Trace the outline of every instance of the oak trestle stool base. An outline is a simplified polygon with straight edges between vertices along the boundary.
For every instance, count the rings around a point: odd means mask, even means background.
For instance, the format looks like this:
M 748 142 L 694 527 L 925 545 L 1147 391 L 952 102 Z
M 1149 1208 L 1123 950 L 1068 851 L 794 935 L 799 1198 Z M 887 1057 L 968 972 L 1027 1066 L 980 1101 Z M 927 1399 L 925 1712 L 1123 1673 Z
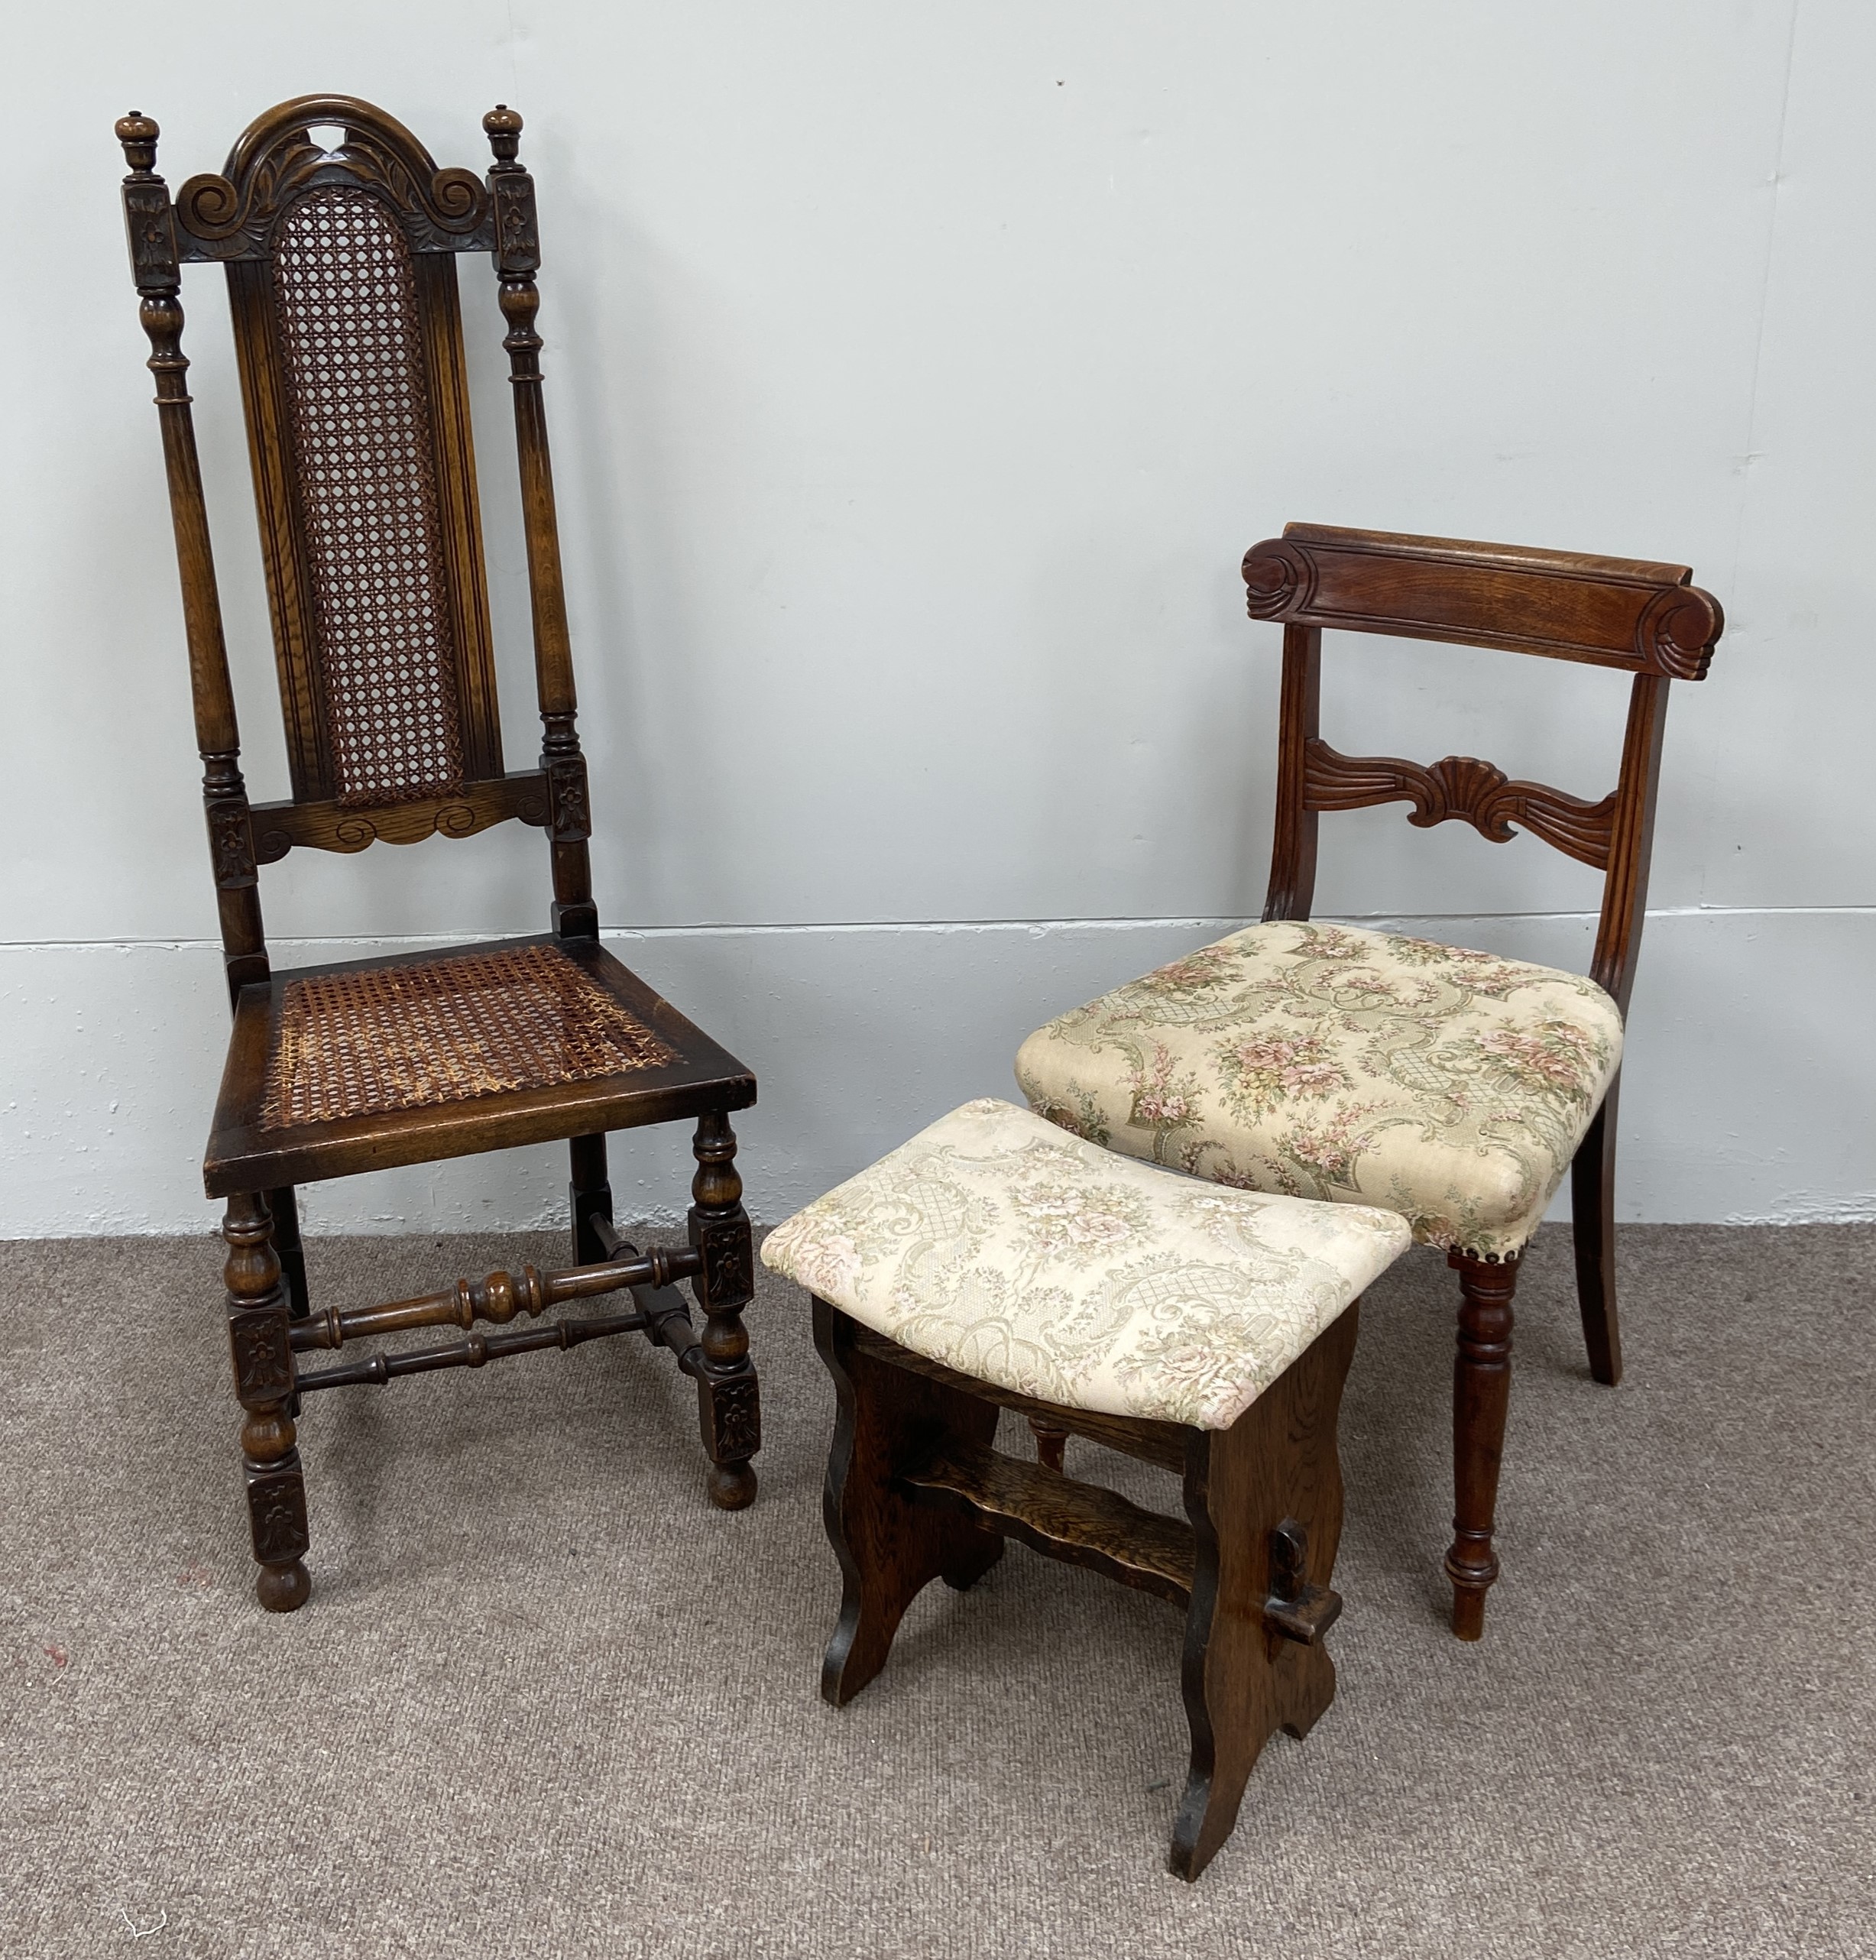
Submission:
M 966 1590 L 999 1560 L 1007 1539 L 1171 1602 L 1187 1614 L 1181 1683 L 1191 1734 L 1190 1769 L 1174 1827 L 1170 1869 L 1196 1879 L 1233 1831 L 1250 1770 L 1275 1729 L 1304 1737 L 1333 1699 L 1337 1676 L 1323 1638 L 1342 1608 L 1331 1584 L 1343 1514 L 1337 1418 L 1356 1336 L 1358 1292 L 1409 1242 L 1406 1227 L 1384 1213 L 1213 1190 L 1180 1175 L 1113 1156 L 1006 1103 L 969 1104 L 776 1229 L 763 1257 L 812 1291 L 815 1343 L 836 1385 L 838 1411 L 824 1493 L 824 1520 L 844 1576 L 841 1613 L 821 1669 L 822 1697 L 841 1707 L 881 1671 L 907 1606 L 935 1579 Z M 1146 1510 L 1112 1490 L 993 1447 L 1002 1409 L 1025 1416 L 1055 1460 L 1069 1434 L 1174 1470 L 1183 1478 L 1183 1518 Z M 1026 1391 L 1022 1380 L 1051 1384 L 1052 1399 Z

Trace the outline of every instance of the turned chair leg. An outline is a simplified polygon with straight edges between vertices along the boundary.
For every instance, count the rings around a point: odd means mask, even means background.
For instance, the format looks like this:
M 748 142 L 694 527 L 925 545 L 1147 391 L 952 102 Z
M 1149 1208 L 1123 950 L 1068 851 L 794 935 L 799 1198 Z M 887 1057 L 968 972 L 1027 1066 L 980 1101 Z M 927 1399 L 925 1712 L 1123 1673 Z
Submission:
M 302 1560 L 309 1545 L 303 1481 L 290 1409 L 296 1382 L 288 1329 L 292 1317 L 267 1204 L 259 1194 L 240 1194 L 229 1198 L 222 1232 L 228 1249 L 224 1272 L 230 1346 L 237 1397 L 245 1412 L 241 1435 L 254 1555 L 261 1568 L 255 1589 L 261 1604 L 271 1612 L 289 1612 L 303 1605 L 310 1593 L 310 1578 Z
M 1571 1169 L 1573 1241 L 1580 1315 L 1592 1378 L 1609 1386 L 1620 1382 L 1622 1368 L 1614 1255 L 1614 1183 L 1618 1076 L 1578 1149 Z
M 1518 1273 L 1516 1255 L 1495 1262 L 1475 1259 L 1454 1248 L 1447 1262 L 1460 1275 L 1461 1293 L 1454 1384 L 1453 1423 L 1455 1492 L 1454 1540 L 1443 1563 L 1453 1589 L 1451 1629 L 1460 1640 L 1477 1640 L 1482 1636 L 1486 1594 L 1500 1573 L 1492 1543 L 1495 1503 L 1508 1402 L 1513 1316 L 1511 1304 Z
M 1034 1440 L 1038 1462 L 1044 1466 L 1059 1472 L 1064 1471 L 1065 1447 L 1070 1432 L 1064 1427 L 1033 1413 L 1026 1418 Z
M 703 1269 L 692 1284 L 707 1317 L 701 1340 L 707 1367 L 698 1379 L 700 1428 L 711 1464 L 705 1488 L 711 1503 L 725 1510 L 742 1509 L 753 1501 L 758 1483 L 750 1460 L 760 1446 L 759 1382 L 748 1358 L 749 1341 L 741 1311 L 753 1297 L 753 1256 L 750 1222 L 740 1201 L 743 1186 L 734 1163 L 736 1139 L 726 1114 L 717 1111 L 699 1118 L 692 1147 L 698 1167 L 692 1185 L 694 1203 L 689 1214 L 689 1242 L 702 1254 Z
M 831 1706 L 843 1706 L 881 1671 L 906 1608 L 925 1585 L 941 1577 L 956 1589 L 967 1589 L 1003 1555 L 1003 1537 L 954 1514 L 913 1503 L 894 1479 L 928 1452 L 935 1440 L 946 1434 L 987 1447 L 994 1439 L 998 1411 L 993 1404 L 871 1358 L 854 1346 L 855 1323 L 818 1296 L 813 1304 L 815 1345 L 836 1385 L 837 1417 L 824 1488 L 823 1521 L 843 1573 L 843 1598 L 838 1621 L 824 1657 L 820 1693 Z
M 1177 1816 L 1169 1864 L 1175 1875 L 1195 1880 L 1233 1829 L 1246 1783 L 1265 1740 L 1278 1726 L 1300 1740 L 1328 1706 L 1335 1693 L 1335 1669 L 1321 1638 L 1340 1607 L 1330 1588 L 1344 1508 L 1336 1428 L 1343 1390 L 1356 1343 L 1359 1310 L 1352 1306 L 1228 1431 L 1193 1432 L 1185 1477 L 1185 1507 L 1195 1531 L 1195 1566 L 1184 1647 L 1183 1685 L 1191 1741 L 1189 1776 Z
M 606 1137 L 602 1134 L 573 1138 L 570 1142 L 571 1175 L 569 1186 L 569 1207 L 572 1226 L 573 1264 L 585 1265 L 602 1261 L 608 1255 L 594 1230 L 592 1220 L 598 1216 L 612 1220 L 612 1197 L 608 1177 Z

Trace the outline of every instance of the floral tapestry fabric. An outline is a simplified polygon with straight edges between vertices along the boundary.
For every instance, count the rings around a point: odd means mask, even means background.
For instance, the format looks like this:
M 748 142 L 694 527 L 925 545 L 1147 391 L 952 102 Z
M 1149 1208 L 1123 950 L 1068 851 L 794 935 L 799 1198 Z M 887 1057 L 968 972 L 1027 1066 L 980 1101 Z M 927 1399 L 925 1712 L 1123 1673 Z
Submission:
M 1009 1103 L 986 1099 L 964 1105 L 775 1229 L 763 1245 L 763 1262 L 879 1333 L 963 1374 L 1061 1405 L 1215 1428 L 1227 1428 L 1411 1242 L 1407 1225 L 1391 1213 L 1222 1189 L 1103 1151 Z
M 1499 1259 L 1517 1252 L 1534 1232 L 1618 1070 L 1623 1041 L 1620 1010 L 1599 986 L 1568 973 L 1415 938 L 1331 925 L 1283 922 L 1256 925 L 1210 945 L 1056 1019 L 1028 1038 L 1017 1056 L 1016 1077 L 1032 1110 L 1094 1143 L 1236 1187 L 1386 1207 L 1407 1218 L 1419 1241 Z

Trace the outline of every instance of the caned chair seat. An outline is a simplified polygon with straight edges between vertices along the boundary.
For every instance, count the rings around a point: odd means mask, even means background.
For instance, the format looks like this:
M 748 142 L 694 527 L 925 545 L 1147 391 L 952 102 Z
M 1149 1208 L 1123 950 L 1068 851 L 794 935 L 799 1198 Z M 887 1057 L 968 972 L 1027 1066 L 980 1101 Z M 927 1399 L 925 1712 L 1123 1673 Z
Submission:
M 1026 1039 L 1016 1062 L 1018 1081 L 1032 1110 L 1090 1142 L 1233 1187 L 1385 1209 L 1405 1217 L 1418 1240 L 1492 1259 L 1516 1253 L 1534 1231 L 1615 1076 L 1623 1045 L 1621 1012 L 1602 987 L 1573 974 L 1403 935 L 1346 927 L 1287 922 L 1257 925 L 1223 939 L 1055 1019 Z
M 210 1196 L 316 1180 L 368 1145 L 381 1167 L 484 1150 L 492 1116 L 533 1122 L 530 1136 L 504 1127 L 503 1142 L 556 1140 L 747 1105 L 755 1093 L 748 1072 L 594 941 L 560 941 L 546 935 L 371 961 L 280 972 L 239 991 L 228 1060 L 204 1168 Z
M 1411 1242 L 1406 1224 L 1390 1211 L 1223 1189 L 1108 1152 L 1013 1105 L 988 1098 L 964 1105 L 777 1228 L 764 1242 L 763 1261 L 869 1329 L 961 1375 L 1062 1408 L 1227 1430 Z

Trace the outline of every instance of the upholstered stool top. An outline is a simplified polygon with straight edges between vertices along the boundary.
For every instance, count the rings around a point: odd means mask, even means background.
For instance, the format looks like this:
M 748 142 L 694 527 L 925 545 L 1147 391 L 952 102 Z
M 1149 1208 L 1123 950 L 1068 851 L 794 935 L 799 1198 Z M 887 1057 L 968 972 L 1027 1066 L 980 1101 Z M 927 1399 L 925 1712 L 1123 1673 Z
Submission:
M 894 1342 L 971 1377 L 1063 1406 L 1226 1429 L 1411 1242 L 1408 1225 L 1392 1212 L 1224 1188 L 1110 1153 L 1009 1103 L 987 1098 L 958 1109 L 773 1230 L 762 1249 L 764 1262 Z

